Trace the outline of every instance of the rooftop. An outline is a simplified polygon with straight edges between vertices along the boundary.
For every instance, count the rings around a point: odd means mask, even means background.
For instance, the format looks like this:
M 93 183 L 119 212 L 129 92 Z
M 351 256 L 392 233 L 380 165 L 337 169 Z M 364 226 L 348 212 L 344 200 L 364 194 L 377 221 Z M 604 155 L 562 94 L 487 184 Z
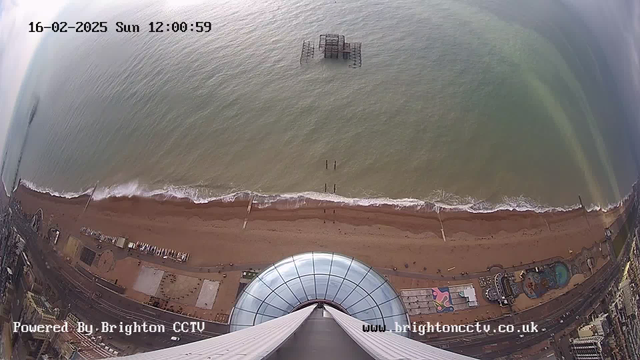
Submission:
M 285 259 L 266 269 L 247 286 L 239 297 L 231 314 L 230 327 L 232 332 L 268 321 L 290 313 L 307 304 L 320 302 L 325 303 L 358 319 L 373 325 L 385 325 L 392 328 L 395 324 L 408 325 L 408 316 L 400 298 L 388 281 L 369 266 L 353 258 L 333 253 L 313 252 L 293 256 Z
M 51 306 L 43 297 L 30 292 L 27 295 L 29 299 L 33 302 L 37 309 L 44 314 L 50 316 L 54 316 L 53 310 Z

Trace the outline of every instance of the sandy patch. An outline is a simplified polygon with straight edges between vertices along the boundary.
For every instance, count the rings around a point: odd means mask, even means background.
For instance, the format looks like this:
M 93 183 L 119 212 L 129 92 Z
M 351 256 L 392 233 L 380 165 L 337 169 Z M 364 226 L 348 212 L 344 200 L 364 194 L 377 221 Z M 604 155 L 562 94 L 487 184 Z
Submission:
M 142 266 L 138 274 L 138 276 L 132 288 L 137 291 L 151 296 L 155 296 L 158 291 L 161 282 L 165 272 L 152 267 Z
M 208 280 L 204 280 L 201 288 L 200 293 L 196 302 L 196 307 L 211 310 L 213 307 L 220 284 L 219 282 L 215 281 Z

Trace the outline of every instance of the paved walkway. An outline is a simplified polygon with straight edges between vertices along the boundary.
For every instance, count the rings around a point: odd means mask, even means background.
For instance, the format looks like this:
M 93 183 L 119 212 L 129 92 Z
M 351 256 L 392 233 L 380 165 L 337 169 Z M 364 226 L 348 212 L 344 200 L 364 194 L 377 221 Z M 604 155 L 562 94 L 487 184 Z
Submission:
M 89 240 L 85 238 L 78 237 L 86 248 L 87 247 L 100 254 L 106 248 L 112 251 L 116 260 L 121 260 L 129 257 L 150 263 L 190 272 L 197 273 L 211 273 L 233 271 L 261 270 L 274 264 L 271 263 L 246 263 L 229 265 L 193 266 L 186 263 L 182 263 L 148 254 L 145 254 L 136 250 L 120 249 L 113 245 L 102 242 L 103 249 L 97 249 L 98 242 L 93 240 Z M 565 260 L 561 256 L 516 266 L 503 268 L 501 264 L 496 264 L 489 266 L 487 271 L 478 272 L 462 275 L 458 273 L 455 275 L 445 270 L 439 274 L 430 274 L 415 272 L 396 270 L 389 268 L 375 267 L 374 270 L 381 274 L 410 278 L 445 281 L 468 280 L 472 280 L 481 277 L 493 275 L 503 271 L 514 272 Z

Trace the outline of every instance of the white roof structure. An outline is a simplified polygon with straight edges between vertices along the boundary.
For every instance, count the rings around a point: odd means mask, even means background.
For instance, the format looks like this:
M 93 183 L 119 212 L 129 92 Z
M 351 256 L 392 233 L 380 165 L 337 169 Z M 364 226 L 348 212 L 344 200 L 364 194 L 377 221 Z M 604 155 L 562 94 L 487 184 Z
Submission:
M 251 328 L 188 344 L 160 350 L 123 357 L 122 359 L 139 360 L 174 360 L 183 359 L 187 360 L 224 359 L 241 359 L 245 360 L 258 359 L 264 359 L 274 352 L 285 340 L 291 336 L 313 311 L 315 307 L 311 306 L 286 316 Z
M 365 323 L 328 306 L 326 309 L 345 332 L 362 348 L 373 358 L 381 360 L 396 359 L 430 359 L 437 360 L 441 359 L 454 360 L 464 360 L 472 358 L 447 351 L 389 332 L 366 332 L 362 331 L 362 327 Z
M 478 306 L 478 304 L 475 289 L 472 287 L 468 288 L 465 288 L 464 291 L 464 295 L 468 300 L 469 306 Z
M 265 322 L 290 313 L 300 307 L 310 303 L 321 302 L 330 304 L 356 318 L 373 325 L 386 325 L 391 328 L 397 323 L 401 325 L 408 325 L 408 316 L 401 299 L 385 278 L 375 272 L 372 268 L 353 258 L 334 253 L 312 252 L 289 257 L 264 270 L 247 286 L 239 297 L 230 317 L 230 330 L 236 331 Z
M 328 359 L 335 359 L 335 353 L 343 344 L 334 344 L 338 339 L 350 341 L 362 353 L 356 356 L 352 348 L 346 348 L 339 358 L 358 359 L 365 359 L 388 360 L 410 359 L 415 360 L 466 360 L 472 358 L 447 351 L 389 332 L 365 332 L 362 327 L 370 325 L 330 306 L 318 309 L 313 304 L 285 316 L 234 332 L 213 338 L 171 348 L 123 357 L 128 360 L 236 360 L 255 360 L 262 359 L 277 360 L 291 358 L 292 353 L 298 355 L 293 358 L 306 359 L 313 355 Z M 319 316 L 314 319 L 315 323 L 310 324 L 309 329 L 319 329 L 318 321 L 323 321 L 338 325 L 342 331 L 332 331 L 328 336 L 335 336 L 326 345 L 326 355 L 309 349 L 308 343 L 299 344 L 298 348 L 294 347 L 296 341 L 321 342 L 326 339 L 327 334 L 322 331 L 315 333 L 311 330 L 311 336 L 297 335 L 313 317 L 313 313 Z M 329 352 L 334 351 L 333 357 Z

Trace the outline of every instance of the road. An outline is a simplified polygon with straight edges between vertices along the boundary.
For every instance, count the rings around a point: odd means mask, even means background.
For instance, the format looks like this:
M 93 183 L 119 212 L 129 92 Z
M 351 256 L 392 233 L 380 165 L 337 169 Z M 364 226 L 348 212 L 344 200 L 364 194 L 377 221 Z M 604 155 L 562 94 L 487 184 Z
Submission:
M 622 265 L 617 261 L 612 259 L 595 274 L 573 289 L 562 295 L 544 304 L 520 313 L 481 323 L 490 325 L 492 329 L 497 329 L 500 324 L 513 324 L 515 329 L 521 329 L 523 325 L 533 323 L 538 325 L 538 333 L 506 333 L 452 334 L 431 339 L 419 339 L 427 343 L 470 356 L 487 359 L 512 354 L 523 350 L 550 338 L 556 338 L 551 334 L 558 334 L 572 328 L 574 324 L 584 322 L 581 317 L 591 312 L 604 298 L 609 287 L 621 273 Z

